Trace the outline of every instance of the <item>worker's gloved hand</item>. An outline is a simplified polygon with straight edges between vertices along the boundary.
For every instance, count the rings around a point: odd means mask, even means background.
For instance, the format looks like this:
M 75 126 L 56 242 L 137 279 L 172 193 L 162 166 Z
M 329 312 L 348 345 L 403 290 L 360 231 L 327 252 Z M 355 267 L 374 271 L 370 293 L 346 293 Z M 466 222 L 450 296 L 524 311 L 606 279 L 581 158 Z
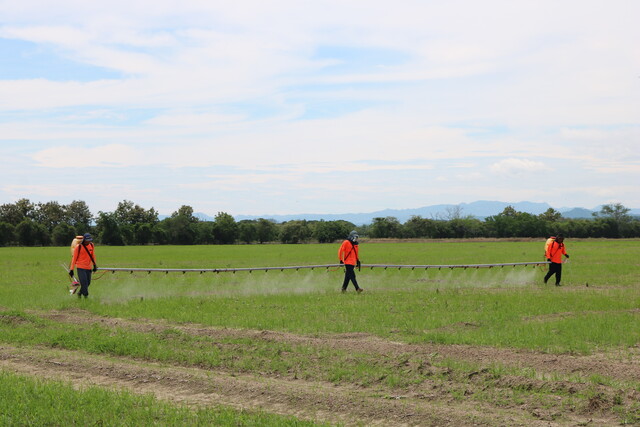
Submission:
M 549 258 L 546 259 L 548 260 L 546 261 L 551 262 L 551 259 Z
M 97 265 L 94 265 L 93 269 L 91 270 L 94 272 L 96 272 L 98 268 Z
M 567 254 L 565 255 L 568 260 L 569 256 L 569 255 Z
M 356 265 L 359 270 L 361 266 L 361 264 L 360 259 L 359 261 L 358 259 Z
M 344 264 L 344 263 L 341 259 L 340 262 L 339 260 L 340 264 Z
M 71 278 L 73 278 L 74 273 L 73 269 L 70 269 L 68 273 Z

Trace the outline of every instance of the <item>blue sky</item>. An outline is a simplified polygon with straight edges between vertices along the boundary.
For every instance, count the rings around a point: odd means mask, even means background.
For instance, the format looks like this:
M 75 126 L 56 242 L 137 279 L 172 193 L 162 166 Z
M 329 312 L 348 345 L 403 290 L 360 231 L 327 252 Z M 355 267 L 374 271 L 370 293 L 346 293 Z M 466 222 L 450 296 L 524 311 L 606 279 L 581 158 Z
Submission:
M 169 215 L 184 204 L 212 216 L 221 211 L 236 215 L 363 212 L 485 200 L 546 202 L 557 208 L 617 203 L 640 209 L 640 28 L 640 3 L 634 0 L 598 1 L 359 1 L 236 1 L 112 1 L 107 4 L 0 0 L 0 203 L 11 203 L 23 197 L 35 202 L 85 200 L 93 212 L 113 210 L 124 199 Z

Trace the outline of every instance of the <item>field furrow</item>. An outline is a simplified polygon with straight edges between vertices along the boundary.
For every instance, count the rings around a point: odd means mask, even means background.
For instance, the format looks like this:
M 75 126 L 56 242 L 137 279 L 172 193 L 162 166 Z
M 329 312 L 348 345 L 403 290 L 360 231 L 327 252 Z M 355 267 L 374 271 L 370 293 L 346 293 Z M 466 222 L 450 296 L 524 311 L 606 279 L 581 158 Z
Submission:
M 231 362 L 213 366 L 177 358 L 162 361 L 149 357 L 125 355 L 107 350 L 101 352 L 61 349 L 65 345 L 59 343 L 54 346 L 2 347 L 0 353 L 2 368 L 43 378 L 54 378 L 72 382 L 77 387 L 92 385 L 127 389 L 136 393 L 151 393 L 158 398 L 177 403 L 205 406 L 222 405 L 332 423 L 378 425 L 566 425 L 595 422 L 599 424 L 617 423 L 617 412 L 639 399 L 638 383 L 624 381 L 640 378 L 638 359 L 606 354 L 587 356 L 552 355 L 537 352 L 472 346 L 399 343 L 360 333 L 314 336 L 307 336 L 282 332 L 218 328 L 192 324 L 173 323 L 163 320 L 110 318 L 77 309 L 32 312 L 33 315 L 68 329 L 101 328 L 113 335 L 127 331 L 171 338 L 167 331 L 176 331 L 189 337 L 205 337 L 212 350 L 223 348 L 237 354 L 247 353 L 256 355 L 256 348 L 285 344 L 290 351 L 276 351 L 283 364 L 294 367 L 284 371 L 273 370 L 263 364 L 250 365 Z M 337 378 L 330 373 L 338 364 L 348 369 L 357 361 L 357 355 L 370 357 L 362 362 L 383 375 L 375 382 L 366 377 Z M 304 349 L 304 359 L 315 359 L 316 367 L 296 369 L 296 349 Z M 385 377 L 394 374 L 400 378 L 396 383 L 385 381 Z M 593 376 L 603 379 L 598 383 L 588 381 Z

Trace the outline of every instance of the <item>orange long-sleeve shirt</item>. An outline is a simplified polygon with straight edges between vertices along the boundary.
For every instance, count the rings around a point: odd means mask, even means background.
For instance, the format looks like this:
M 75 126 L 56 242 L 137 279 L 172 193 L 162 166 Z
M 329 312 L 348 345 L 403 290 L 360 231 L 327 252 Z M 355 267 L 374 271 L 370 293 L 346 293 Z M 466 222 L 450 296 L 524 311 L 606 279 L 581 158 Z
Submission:
M 83 269 L 93 269 L 93 263 L 91 257 L 92 256 L 95 261 L 94 246 L 92 242 L 84 246 L 82 243 L 76 246 L 74 250 L 70 267 L 69 266 L 70 270 L 76 267 Z M 90 257 L 87 252 L 87 249 L 91 255 Z M 84 249 L 86 246 L 86 250 Z
M 340 261 L 344 262 L 344 264 L 352 265 L 356 265 L 359 258 L 359 246 L 354 244 L 348 240 L 344 240 L 338 251 L 338 257 Z
M 551 242 L 547 248 L 545 255 L 546 258 L 551 260 L 551 262 L 556 263 L 562 263 L 562 255 L 567 255 L 564 243 L 559 243 L 555 241 Z

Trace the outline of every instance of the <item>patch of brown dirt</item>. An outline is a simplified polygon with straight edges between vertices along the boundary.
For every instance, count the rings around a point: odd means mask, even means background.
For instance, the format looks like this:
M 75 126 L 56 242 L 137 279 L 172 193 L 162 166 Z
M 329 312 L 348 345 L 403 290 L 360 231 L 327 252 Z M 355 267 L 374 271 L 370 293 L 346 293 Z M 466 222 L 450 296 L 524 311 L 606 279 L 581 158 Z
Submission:
M 96 316 L 84 310 L 69 310 L 43 313 L 38 314 L 60 322 L 74 323 L 98 323 L 114 327 L 121 327 L 142 332 L 161 332 L 170 327 L 191 335 L 200 335 L 215 338 L 249 338 L 257 340 L 286 342 L 290 343 L 332 348 L 354 352 L 363 352 L 391 356 L 410 354 L 428 359 L 452 359 L 477 364 L 482 368 L 498 363 L 505 366 L 532 369 L 541 374 L 552 374 L 557 373 L 588 378 L 595 375 L 623 381 L 638 381 L 640 377 L 640 346 L 622 351 L 596 354 L 588 356 L 561 354 L 561 355 L 516 349 L 459 345 L 419 344 L 409 344 L 387 340 L 364 333 L 335 334 L 318 336 L 308 336 L 276 331 L 265 331 L 210 327 L 191 324 L 171 324 L 162 320 L 134 320 Z M 471 324 L 461 327 L 475 327 Z
M 79 389 L 92 385 L 120 389 L 125 389 L 137 393 L 153 393 L 157 398 L 188 405 L 203 406 L 225 405 L 248 410 L 262 410 L 272 413 L 295 416 L 299 418 L 351 425 L 383 425 L 406 426 L 423 425 L 427 426 L 494 425 L 547 425 L 528 420 L 519 411 L 503 410 L 496 413 L 483 410 L 463 402 L 443 404 L 426 396 L 391 396 L 383 395 L 361 388 L 309 381 L 294 381 L 191 368 L 169 366 L 156 363 L 143 363 L 122 359 L 117 359 L 68 351 L 33 349 L 26 350 L 0 346 L 0 368 L 27 375 L 70 382 Z
M 28 320 L 23 318 L 23 317 L 15 315 L 4 314 L 0 314 L 0 322 L 13 325 L 23 323 L 28 323 Z
M 350 425 L 387 425 L 402 426 L 425 425 L 589 425 L 613 425 L 621 422 L 611 405 L 616 399 L 631 402 L 639 401 L 640 394 L 632 388 L 624 389 L 624 396 L 612 386 L 588 384 L 584 379 L 595 374 L 613 380 L 637 382 L 640 377 L 640 349 L 590 356 L 556 355 L 520 350 L 456 345 L 412 344 L 391 341 L 363 333 L 356 333 L 308 336 L 283 332 L 218 328 L 192 324 L 179 324 L 147 319 L 135 320 L 98 316 L 83 310 L 39 312 L 33 314 L 60 322 L 75 324 L 99 324 L 109 328 L 121 328 L 142 332 L 164 332 L 171 328 L 186 334 L 216 338 L 248 338 L 252 341 L 267 341 L 341 350 L 347 353 L 367 353 L 383 359 L 398 361 L 396 369 L 428 373 L 440 379 L 400 389 L 381 384 L 366 385 L 336 384 L 314 379 L 301 379 L 294 376 L 278 377 L 257 373 L 236 372 L 226 369 L 209 369 L 95 355 L 82 352 L 53 349 L 0 347 L 0 368 L 44 378 L 55 378 L 69 381 L 79 388 L 89 385 L 126 389 L 138 393 L 152 393 L 159 398 L 178 403 L 207 406 L 222 404 L 250 410 L 256 409 L 307 419 Z M 534 371 L 535 377 L 513 374 L 495 376 L 492 370 L 496 365 Z M 476 366 L 477 370 L 456 372 L 440 362 L 445 360 L 461 361 Z M 586 391 L 593 393 L 593 398 L 572 398 Z M 549 380 L 558 376 L 567 378 Z
M 523 317 L 524 322 L 539 322 L 552 321 L 558 319 L 562 319 L 579 316 L 584 314 L 589 315 L 597 314 L 604 315 L 621 313 L 640 314 L 640 308 L 635 308 L 631 309 L 610 311 L 593 311 L 567 312 L 547 314 L 532 316 Z

